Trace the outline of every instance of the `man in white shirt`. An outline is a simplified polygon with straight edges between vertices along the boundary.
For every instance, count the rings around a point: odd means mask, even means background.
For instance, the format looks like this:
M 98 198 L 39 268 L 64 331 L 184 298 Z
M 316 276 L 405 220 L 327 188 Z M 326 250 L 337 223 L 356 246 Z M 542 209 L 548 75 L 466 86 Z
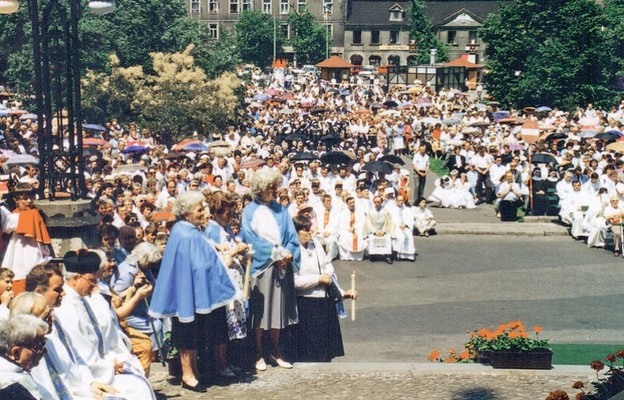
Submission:
M 485 153 L 485 146 L 478 146 L 477 153 L 472 158 L 471 162 L 478 175 L 476 187 L 476 192 L 479 202 L 491 202 L 492 198 L 492 183 L 490 177 L 490 169 L 492 165 L 493 159 L 491 155 Z
M 415 175 L 414 174 L 415 186 L 415 192 L 414 197 L 415 199 L 420 198 L 424 196 L 424 190 L 426 182 L 426 178 L 430 167 L 429 161 L 429 157 L 426 153 L 426 148 L 424 145 L 420 145 L 416 154 L 414 155 L 412 163 Z
M 514 180 L 513 174 L 508 171 L 505 175 L 504 180 L 499 187 L 497 197 L 500 199 L 501 221 L 516 221 L 517 217 L 516 213 L 520 203 L 521 192 L 520 187 Z

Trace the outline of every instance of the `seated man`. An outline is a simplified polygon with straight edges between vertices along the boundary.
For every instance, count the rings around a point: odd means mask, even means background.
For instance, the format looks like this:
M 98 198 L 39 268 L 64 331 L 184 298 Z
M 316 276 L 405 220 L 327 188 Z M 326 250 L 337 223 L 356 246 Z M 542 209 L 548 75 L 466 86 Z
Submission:
M 415 220 L 415 216 L 413 211 L 413 207 L 406 207 L 403 195 L 398 195 L 396 201 L 396 206 L 391 208 L 392 219 L 398 227 L 397 232 L 397 237 L 393 239 L 392 244 L 393 249 L 396 254 L 396 258 L 400 260 L 405 259 L 415 261 L 415 256 L 416 252 L 414 243 L 413 232 Z
M 624 233 L 622 228 L 622 224 L 624 221 L 624 207 L 620 203 L 619 198 L 615 197 L 611 197 L 609 205 L 605 207 L 603 215 L 608 224 L 610 224 L 613 232 L 614 238 L 614 256 L 617 257 L 622 253 L 622 234 Z
M 86 301 L 98 284 L 96 274 L 100 268 L 101 260 L 97 254 L 83 251 L 79 253 L 69 252 L 64 257 L 66 283 L 64 284 L 65 297 L 55 313 L 55 319 L 67 339 L 68 349 L 88 367 L 88 371 L 95 380 L 112 386 L 119 390 L 125 398 L 148 399 L 156 399 L 149 383 L 142 374 L 140 364 L 127 348 L 123 353 L 119 348 L 111 349 L 111 342 L 108 338 L 108 332 L 100 324 L 90 304 Z M 113 329 L 120 329 L 116 325 Z M 107 317 L 112 320 L 113 316 Z
M 388 208 L 383 207 L 383 202 L 381 196 L 375 196 L 373 199 L 373 207 L 369 212 L 366 218 L 365 234 L 367 235 L 368 247 L 368 252 L 371 260 L 377 256 L 382 256 L 388 264 L 392 264 L 392 238 L 394 235 L 394 226 L 392 216 Z
M 347 197 L 347 208 L 346 212 L 340 212 L 338 244 L 339 256 L 341 260 L 351 260 L 360 261 L 363 259 L 365 250 L 367 245 L 364 234 L 364 229 L 366 221 L 366 215 L 360 209 L 355 207 L 355 199 L 352 197 Z
M 573 181 L 573 190 L 565 200 L 561 202 L 560 201 L 561 209 L 559 214 L 563 223 L 570 225 L 572 225 L 571 232 L 572 236 L 576 238 L 580 236 L 587 236 L 582 227 L 585 213 L 589 207 L 593 195 L 586 191 L 581 190 L 581 181 Z

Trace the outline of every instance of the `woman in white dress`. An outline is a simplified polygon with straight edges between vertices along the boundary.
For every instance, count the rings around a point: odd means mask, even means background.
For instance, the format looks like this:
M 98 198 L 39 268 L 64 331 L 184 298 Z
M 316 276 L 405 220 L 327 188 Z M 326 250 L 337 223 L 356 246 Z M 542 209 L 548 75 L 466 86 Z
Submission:
M 426 200 L 423 196 L 417 200 L 417 206 L 413 207 L 414 219 L 414 224 L 420 235 L 421 236 L 429 236 L 430 231 L 435 227 L 436 223 L 435 219 L 432 213 L 426 206 Z
M 452 180 L 448 175 L 444 175 L 434 181 L 435 188 L 432 193 L 429 197 L 428 200 L 432 202 L 437 203 L 441 206 L 444 206 L 444 199 L 448 196 L 448 192 L 452 185 Z

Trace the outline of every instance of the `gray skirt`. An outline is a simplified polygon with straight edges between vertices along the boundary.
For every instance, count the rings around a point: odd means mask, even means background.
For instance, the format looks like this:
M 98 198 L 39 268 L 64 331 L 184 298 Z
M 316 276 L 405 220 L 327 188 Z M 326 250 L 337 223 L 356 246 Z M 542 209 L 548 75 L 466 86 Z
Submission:
M 276 266 L 271 266 L 252 280 L 251 285 L 251 291 L 249 301 L 251 323 L 252 329 L 281 329 L 294 324 L 298 323 L 298 317 L 296 297 L 296 292 L 294 286 L 294 277 L 292 263 L 285 270 L 281 270 Z

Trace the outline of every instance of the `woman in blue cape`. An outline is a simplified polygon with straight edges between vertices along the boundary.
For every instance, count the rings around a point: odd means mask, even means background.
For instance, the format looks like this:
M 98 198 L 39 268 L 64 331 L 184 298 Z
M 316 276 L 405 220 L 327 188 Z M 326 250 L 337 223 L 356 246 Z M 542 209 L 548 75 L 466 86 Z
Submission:
M 203 235 L 201 230 L 205 224 L 204 196 L 200 192 L 189 191 L 181 193 L 174 203 L 173 211 L 178 219 L 172 230 L 166 246 L 150 306 L 150 314 L 156 318 L 172 317 L 172 339 L 180 354 L 182 369 L 182 384 L 184 388 L 199 392 L 205 392 L 206 388 L 197 381 L 196 350 L 206 348 L 205 340 L 210 328 L 210 313 L 222 307 L 236 298 L 237 291 L 228 276 L 225 266 L 210 242 Z
M 257 360 L 256 369 L 260 371 L 266 370 L 262 340 L 264 331 L 270 330 L 271 345 L 270 356 L 281 368 L 292 368 L 291 364 L 283 360 L 279 346 L 280 330 L 298 322 L 296 302 L 296 292 L 294 286 L 294 269 L 298 269 L 300 262 L 300 247 L 297 233 L 287 209 L 275 201 L 277 189 L 282 181 L 281 175 L 269 169 L 263 169 L 254 173 L 251 178 L 251 188 L 254 199 L 243 211 L 241 224 L 243 241 L 252 246 L 254 251 L 251 269 L 252 277 L 250 298 L 249 300 L 251 325 L 256 331 Z

